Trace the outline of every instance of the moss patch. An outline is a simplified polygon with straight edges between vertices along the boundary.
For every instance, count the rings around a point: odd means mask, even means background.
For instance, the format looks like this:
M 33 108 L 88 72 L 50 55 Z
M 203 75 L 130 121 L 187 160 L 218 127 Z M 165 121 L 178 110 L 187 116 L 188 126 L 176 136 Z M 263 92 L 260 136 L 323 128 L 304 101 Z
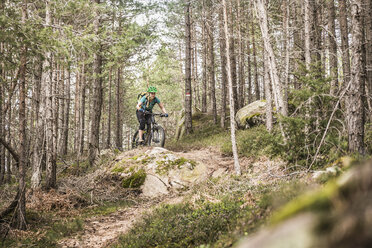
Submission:
M 156 171 L 159 174 L 165 174 L 170 170 L 177 168 L 180 169 L 184 167 L 185 166 L 189 165 L 188 169 L 189 168 L 191 170 L 195 168 L 196 164 L 196 162 L 192 160 L 182 157 L 173 161 L 169 160 L 167 160 L 157 161 L 158 168 L 157 166 Z
M 139 170 L 128 177 L 124 178 L 122 181 L 122 187 L 125 188 L 138 188 L 143 185 L 144 182 L 146 178 L 146 172 L 142 169 Z

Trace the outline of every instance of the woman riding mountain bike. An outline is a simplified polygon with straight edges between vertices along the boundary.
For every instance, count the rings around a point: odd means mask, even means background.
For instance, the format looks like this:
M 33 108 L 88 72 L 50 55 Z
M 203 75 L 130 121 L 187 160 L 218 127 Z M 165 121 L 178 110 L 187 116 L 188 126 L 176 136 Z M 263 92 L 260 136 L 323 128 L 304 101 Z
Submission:
M 145 129 L 146 123 L 149 127 L 151 125 L 151 121 L 152 115 L 146 114 L 144 113 L 148 112 L 152 113 L 152 110 L 155 105 L 158 104 L 162 111 L 164 117 L 168 117 L 168 115 L 166 111 L 164 106 L 156 96 L 157 91 L 156 87 L 152 86 L 150 86 L 147 91 L 148 93 L 141 98 L 138 102 L 137 107 L 136 105 L 137 110 L 136 112 L 137 118 L 140 124 L 139 127 L 139 138 L 138 143 L 143 145 L 144 141 L 143 136 Z

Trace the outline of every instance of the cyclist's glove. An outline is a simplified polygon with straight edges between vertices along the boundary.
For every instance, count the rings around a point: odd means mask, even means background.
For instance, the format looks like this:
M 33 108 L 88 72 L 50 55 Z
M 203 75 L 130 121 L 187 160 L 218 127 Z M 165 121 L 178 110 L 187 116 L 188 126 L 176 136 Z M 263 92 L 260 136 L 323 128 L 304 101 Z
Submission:
M 166 113 L 161 115 L 164 117 L 168 117 L 168 114 Z
M 145 111 L 145 110 L 141 108 L 139 111 L 140 112 L 144 113 Z

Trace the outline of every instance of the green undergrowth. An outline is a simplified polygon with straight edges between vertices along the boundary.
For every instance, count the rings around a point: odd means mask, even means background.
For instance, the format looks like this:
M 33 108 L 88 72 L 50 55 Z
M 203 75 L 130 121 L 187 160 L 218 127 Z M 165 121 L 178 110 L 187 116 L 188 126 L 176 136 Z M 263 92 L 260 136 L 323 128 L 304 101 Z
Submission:
M 13 237 L 11 233 L 4 241 L 4 243 L 0 243 L 0 247 L 58 247 L 57 244 L 58 240 L 72 235 L 78 232 L 83 230 L 84 224 L 83 220 L 79 217 L 71 218 L 63 218 L 59 217 L 53 213 L 49 212 L 43 212 L 43 213 L 27 210 L 26 215 L 28 222 L 28 231 L 26 235 L 22 235 L 22 238 L 18 237 Z
M 249 177 L 236 177 L 232 176 L 225 179 L 214 178 L 194 188 L 181 204 L 163 205 L 144 215 L 142 219 L 136 222 L 128 232 L 120 237 L 118 242 L 111 247 L 124 247 L 131 248 L 148 247 L 206 247 L 215 248 L 230 247 L 242 237 L 253 233 L 261 226 L 267 223 L 273 211 L 279 208 L 302 192 L 305 186 L 296 180 L 279 182 L 274 185 L 251 185 Z
M 228 130 L 224 130 L 217 125 L 215 125 L 207 121 L 204 121 L 205 125 L 201 124 L 194 129 L 194 133 L 183 137 L 178 141 L 173 141 L 169 142 L 168 147 L 169 149 L 178 151 L 211 147 L 215 147 L 221 151 L 224 155 L 232 155 L 230 131 Z M 281 151 L 277 144 L 281 139 L 273 135 L 266 131 L 265 126 L 259 126 L 244 130 L 237 130 L 236 137 L 239 155 L 249 157 L 258 157 L 263 155 L 272 157 L 280 155 Z M 210 116 L 203 116 L 204 119 L 213 118 Z
M 323 131 L 319 130 L 312 132 L 310 136 L 306 136 L 305 131 L 307 123 L 300 118 L 285 117 L 276 117 L 281 119 L 286 137 L 286 141 L 283 140 L 282 134 L 279 125 L 275 124 L 272 132 L 268 132 L 263 124 L 258 126 L 243 130 L 237 130 L 236 134 L 236 138 L 239 156 L 243 156 L 253 158 L 258 158 L 262 156 L 266 156 L 270 158 L 279 158 L 291 165 L 296 165 L 291 168 L 303 169 L 307 169 L 312 161 L 318 147 L 317 143 L 311 143 L 314 138 L 318 143 Z M 213 117 L 205 114 L 200 114 L 197 119 L 192 121 L 198 124 L 194 126 L 193 134 L 185 135 L 177 141 L 168 142 L 167 146 L 169 150 L 181 151 L 214 147 L 225 155 L 232 156 L 232 149 L 230 131 L 222 129 L 213 123 Z M 347 143 L 344 137 L 339 138 L 339 133 L 330 132 L 326 137 L 323 144 L 319 149 L 318 158 L 312 166 L 313 169 L 321 168 L 343 156 L 347 155 Z M 366 149 L 368 153 L 372 150 L 371 147 L 372 134 L 370 126 L 366 125 Z M 322 123 L 327 121 L 324 119 Z

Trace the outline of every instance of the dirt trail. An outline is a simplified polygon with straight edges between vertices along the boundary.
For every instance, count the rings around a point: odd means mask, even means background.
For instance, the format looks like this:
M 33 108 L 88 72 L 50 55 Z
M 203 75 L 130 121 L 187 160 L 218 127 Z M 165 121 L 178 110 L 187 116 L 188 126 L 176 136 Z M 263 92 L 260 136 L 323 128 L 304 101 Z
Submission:
M 87 247 L 92 248 L 105 247 L 115 242 L 119 235 L 124 233 L 130 229 L 135 220 L 141 218 L 142 214 L 150 210 L 163 203 L 176 203 L 182 201 L 182 197 L 176 194 L 171 194 L 163 197 L 161 200 L 157 199 L 155 201 L 146 201 L 138 206 L 119 210 L 116 212 L 106 216 L 99 216 L 86 220 L 83 232 L 74 237 L 70 237 L 59 242 L 62 247 Z M 208 176 L 219 176 L 233 170 L 233 159 L 230 157 L 224 157 L 212 150 L 205 149 L 193 151 L 176 153 L 174 154 L 203 163 L 208 167 Z M 278 176 L 279 170 L 279 166 L 277 162 L 273 162 L 267 159 L 253 163 L 247 157 L 240 160 L 242 170 L 248 173 L 252 176 L 252 183 L 258 182 L 264 180 L 268 181 L 276 179 L 272 175 Z

